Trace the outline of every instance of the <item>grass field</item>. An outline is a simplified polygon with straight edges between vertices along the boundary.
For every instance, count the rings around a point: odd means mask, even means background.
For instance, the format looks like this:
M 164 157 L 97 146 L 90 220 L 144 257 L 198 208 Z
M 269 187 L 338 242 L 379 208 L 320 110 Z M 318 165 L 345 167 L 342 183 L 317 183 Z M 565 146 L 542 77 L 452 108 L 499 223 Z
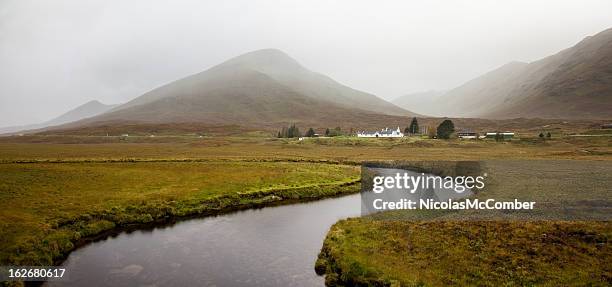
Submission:
M 333 226 L 326 239 L 317 264 L 318 273 L 326 273 L 328 285 L 375 284 L 382 285 L 395 283 L 401 286 L 446 286 L 450 285 L 519 286 L 541 285 L 546 286 L 608 286 L 612 281 L 612 249 L 610 245 L 612 234 L 609 209 L 612 204 L 612 164 L 607 161 L 543 160 L 484 161 L 481 166 L 488 176 L 486 189 L 472 197 L 482 199 L 536 201 L 536 209 L 532 211 L 461 210 L 457 211 L 393 211 L 342 221 Z
M 541 200 L 552 197 L 538 189 L 520 189 L 546 176 L 533 171 L 546 170 L 550 162 L 568 162 L 552 174 L 559 176 L 580 172 L 597 176 L 608 169 L 612 155 L 612 139 L 608 137 L 554 137 L 549 141 L 528 136 L 508 142 L 483 141 L 437 140 L 418 138 L 388 139 L 362 139 L 347 137 L 310 139 L 305 140 L 268 138 L 255 134 L 248 136 L 199 137 L 189 136 L 128 137 L 46 136 L 0 137 L 0 249 L 0 262 L 4 264 L 37 265 L 50 263 L 63 257 L 84 239 L 118 227 L 151 223 L 193 214 L 214 214 L 228 210 L 272 204 L 283 199 L 297 200 L 312 199 L 356 191 L 355 181 L 359 176 L 358 162 L 375 160 L 491 160 L 487 165 L 493 174 L 508 173 L 510 185 L 504 185 L 494 179 L 488 192 L 497 192 L 494 196 L 509 196 L 521 190 Z M 411 224 L 411 215 L 400 213 L 387 213 L 383 221 L 366 218 L 339 222 L 332 230 L 354 230 L 353 237 L 343 237 L 332 245 L 326 240 L 326 246 L 339 248 L 337 263 L 372 270 L 377 276 L 389 271 L 380 270 L 384 257 L 369 261 L 370 250 L 385 250 L 381 256 L 401 256 L 406 250 L 396 246 L 404 238 L 392 235 L 386 241 L 383 222 L 391 227 L 395 224 Z M 551 191 L 571 190 L 577 186 L 575 180 L 563 181 L 543 180 L 542 185 Z M 610 225 L 589 223 L 585 227 L 608 240 Z M 428 282 L 428 277 L 411 277 L 414 269 L 405 269 L 407 274 L 397 273 L 401 282 Z M 593 178 L 592 187 L 609 191 L 610 173 L 605 177 Z M 362 238 L 375 235 L 384 237 L 376 246 Z M 450 227 L 435 234 L 437 239 L 453 241 L 443 233 L 454 230 Z M 531 166 L 530 183 L 525 181 L 524 173 L 516 172 Z M 491 229 L 485 224 L 468 229 L 478 233 Z M 495 160 L 514 160 L 513 164 L 495 165 Z M 519 226 L 499 226 L 503 230 L 513 230 Z M 577 244 L 591 250 L 590 242 Z M 498 279 L 513 278 L 502 272 Z M 415 266 L 398 264 L 397 268 L 411 268 Z M 601 274 L 610 278 L 610 269 Z M 563 230 L 570 232 L 573 225 Z M 552 228 L 557 225 L 537 227 Z M 342 273 L 350 277 L 354 273 Z
M 50 264 L 70 250 L 81 237 L 92 235 L 114 227 L 134 223 L 145 223 L 171 216 L 180 216 L 210 212 L 283 199 L 321 197 L 357 190 L 349 186 L 340 187 L 359 179 L 358 167 L 342 165 L 303 163 L 208 162 L 204 163 L 164 162 L 144 163 L 64 163 L 0 164 L 0 227 L 2 234 L 0 241 L 0 257 L 2 264 L 41 265 Z
M 325 242 L 322 253 L 326 260 L 325 264 L 318 261 L 319 272 L 327 268 L 326 284 L 332 286 L 535 286 L 609 286 L 611 278 L 610 260 L 612 253 L 609 243 L 612 236 L 612 225 L 608 222 L 499 221 L 367 221 L 363 219 L 350 219 L 341 221 L 332 227 Z
M 60 160 L 64 161 L 77 160 L 182 160 L 207 160 L 216 159 L 239 160 L 251 159 L 256 160 L 297 160 L 356 161 L 380 159 L 437 160 L 531 159 L 536 158 L 565 159 L 598 159 L 605 160 L 612 156 L 612 139 L 607 137 L 593 137 L 583 138 L 567 137 L 543 141 L 536 138 L 524 138 L 506 142 L 462 140 L 433 140 L 417 138 L 387 139 L 362 139 L 350 137 L 311 139 L 304 140 L 251 137 L 217 137 L 201 138 L 191 137 L 143 138 L 131 137 L 124 141 L 118 138 L 92 137 L 26 136 L 0 138 L 0 162 L 39 160 Z

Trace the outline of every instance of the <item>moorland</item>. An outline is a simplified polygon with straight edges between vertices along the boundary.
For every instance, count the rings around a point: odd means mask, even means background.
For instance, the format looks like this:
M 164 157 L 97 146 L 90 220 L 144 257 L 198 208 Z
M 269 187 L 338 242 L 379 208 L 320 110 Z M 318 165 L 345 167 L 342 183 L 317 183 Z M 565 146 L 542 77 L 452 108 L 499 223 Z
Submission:
M 153 224 L 187 216 L 215 214 L 232 210 L 334 196 L 359 190 L 359 164 L 365 161 L 420 160 L 473 160 L 484 161 L 513 160 L 517 163 L 508 172 L 537 170 L 537 164 L 555 163 L 564 173 L 569 166 L 574 171 L 588 171 L 597 176 L 610 165 L 612 146 L 609 136 L 580 137 L 564 135 L 543 139 L 534 134 L 526 134 L 510 141 L 476 140 L 443 140 L 418 137 L 367 139 L 345 136 L 325 138 L 289 139 L 275 138 L 264 132 L 248 132 L 241 135 L 225 136 L 188 134 L 157 136 L 101 136 L 31 135 L 4 137 L 0 139 L 0 206 L 0 220 L 3 232 L 0 257 L 2 264 L 43 265 L 61 261 L 73 249 L 91 239 L 113 230 L 146 224 Z M 376 241 L 380 246 L 356 244 L 368 237 L 368 233 L 355 232 L 353 237 L 343 237 L 339 244 L 343 260 L 358 270 L 376 269 L 372 274 L 387 274 L 374 267 L 383 261 L 371 260 L 363 267 L 364 250 L 371 248 L 386 250 L 394 241 Z M 371 218 L 344 220 L 333 227 L 325 246 L 330 246 L 338 230 L 383 230 Z M 604 260 L 608 260 L 610 224 L 606 223 L 561 225 L 568 228 L 586 228 L 598 239 L 592 244 L 604 242 Z M 407 277 L 393 271 L 402 282 L 425 282 L 442 283 L 471 281 L 428 280 L 429 273 Z M 391 258 L 403 253 L 403 247 L 380 254 Z M 514 188 L 498 188 L 498 196 L 509 195 Z M 595 280 L 609 280 L 609 269 L 602 267 L 603 274 Z M 609 187 L 598 185 L 594 192 L 608 192 Z M 385 224 L 412 224 L 405 220 L 395 220 Z M 575 263 L 585 267 L 598 258 Z M 448 262 L 440 260 L 439 270 L 443 270 Z M 487 225 L 474 226 L 475 234 Z M 456 228 L 449 228 L 437 232 L 456 232 Z M 610 182 L 608 177 L 600 177 L 598 182 Z M 546 184 L 552 190 L 556 189 L 554 184 Z M 496 252 L 507 247 L 500 245 Z M 553 228 L 547 224 L 539 228 Z M 353 276 L 346 272 L 339 276 Z M 521 182 L 519 173 L 515 182 Z M 429 234 L 441 238 L 440 234 Z

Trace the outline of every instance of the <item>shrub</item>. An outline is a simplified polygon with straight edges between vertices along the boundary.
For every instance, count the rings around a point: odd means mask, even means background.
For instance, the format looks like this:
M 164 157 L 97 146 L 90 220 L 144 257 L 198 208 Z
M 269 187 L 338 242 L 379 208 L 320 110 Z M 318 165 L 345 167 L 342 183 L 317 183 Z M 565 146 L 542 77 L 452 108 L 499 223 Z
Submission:
M 454 132 L 454 125 L 452 121 L 447 119 L 442 122 L 437 128 L 437 137 L 443 139 L 449 139 L 451 134 Z

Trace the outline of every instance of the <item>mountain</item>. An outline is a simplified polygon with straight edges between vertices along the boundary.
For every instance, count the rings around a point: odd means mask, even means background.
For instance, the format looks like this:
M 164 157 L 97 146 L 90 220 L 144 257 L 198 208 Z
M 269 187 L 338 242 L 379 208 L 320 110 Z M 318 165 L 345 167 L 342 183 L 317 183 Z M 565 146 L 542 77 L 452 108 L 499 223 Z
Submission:
M 137 124 L 198 123 L 210 125 L 238 125 L 256 127 L 277 127 L 281 124 L 292 123 L 300 123 L 318 126 L 342 126 L 371 122 L 373 118 L 411 116 L 415 114 L 385 101 L 373 95 L 353 89 L 338 83 L 326 76 L 308 70 L 280 50 L 267 49 L 252 52 L 236 57 L 200 73 L 176 81 L 155 89 L 104 114 L 68 125 L 61 128 L 74 128 L 94 125 Z
M 430 90 L 432 91 L 429 91 L 413 93 L 401 96 L 390 102 L 400 107 L 405 109 L 409 109 L 413 111 L 418 111 L 418 113 L 430 116 L 441 116 L 435 104 L 437 100 L 440 96 L 444 95 L 445 91 Z
M 442 96 L 437 98 L 433 105 L 438 106 L 438 115 L 448 115 L 462 117 L 481 117 L 503 103 L 506 98 L 510 97 L 509 93 L 512 92 L 517 82 L 517 78 L 523 77 L 526 70 L 529 64 L 520 62 L 512 62 L 507 64 L 470 81 L 456 88 L 449 91 Z
M 48 126 L 53 126 L 76 121 L 87 118 L 102 114 L 118 106 L 119 105 L 107 105 L 100 102 L 96 100 L 93 100 L 88 102 L 53 119 L 44 123 Z
M 45 122 L 37 124 L 0 128 L 0 134 L 5 133 L 12 133 L 20 131 L 29 130 L 39 129 L 52 126 L 56 126 L 64 124 L 99 115 L 110 110 L 119 105 L 106 105 L 96 100 L 92 100 L 69 111 L 57 117 Z
M 574 46 L 556 54 L 531 63 L 512 62 L 468 82 L 461 86 L 449 91 L 438 99 L 435 104 L 440 109 L 438 114 L 448 116 L 494 118 L 555 118 L 578 119 L 612 119 L 612 28 L 586 38 Z

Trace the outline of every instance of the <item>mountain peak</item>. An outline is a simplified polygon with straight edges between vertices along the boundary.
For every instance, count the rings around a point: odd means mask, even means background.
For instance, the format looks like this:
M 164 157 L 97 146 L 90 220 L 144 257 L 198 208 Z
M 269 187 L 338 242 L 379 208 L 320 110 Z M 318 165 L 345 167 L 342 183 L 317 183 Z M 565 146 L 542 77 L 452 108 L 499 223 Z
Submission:
M 97 100 L 93 100 L 86 102 L 87 103 L 80 105 L 83 106 L 106 106 L 106 105 Z
M 266 49 L 261 49 L 252 51 L 236 57 L 236 58 L 244 56 L 250 56 L 269 57 L 281 57 L 290 58 L 288 54 L 281 50 L 273 48 L 264 48 Z
M 225 62 L 217 66 L 216 68 L 222 67 L 224 68 L 228 67 L 235 68 L 245 68 L 268 73 L 292 73 L 298 71 L 305 71 L 306 69 L 300 65 L 297 61 L 281 50 L 269 48 L 271 49 L 265 49 L 257 50 L 243 54 L 228 60 Z
M 178 123 L 199 123 L 211 125 L 235 124 L 254 127 L 267 127 L 283 125 L 291 122 L 308 124 L 314 126 L 336 126 L 340 124 L 359 126 L 372 117 L 402 119 L 397 116 L 406 116 L 414 114 L 370 94 L 347 87 L 326 76 L 311 71 L 305 68 L 285 53 L 276 49 L 263 49 L 250 52 L 228 60 L 207 70 L 170 83 L 155 89 L 98 117 L 94 117 L 72 125 L 75 126 L 95 125 L 101 122 Z
M 612 29 L 607 29 L 583 40 L 571 47 L 539 60 L 528 63 L 511 62 L 476 78 L 448 92 L 435 103 L 441 113 L 453 116 L 485 118 L 514 118 L 523 117 L 527 118 L 602 119 L 610 119 L 612 107 L 610 99 L 612 92 L 612 81 L 609 68 L 612 64 Z

